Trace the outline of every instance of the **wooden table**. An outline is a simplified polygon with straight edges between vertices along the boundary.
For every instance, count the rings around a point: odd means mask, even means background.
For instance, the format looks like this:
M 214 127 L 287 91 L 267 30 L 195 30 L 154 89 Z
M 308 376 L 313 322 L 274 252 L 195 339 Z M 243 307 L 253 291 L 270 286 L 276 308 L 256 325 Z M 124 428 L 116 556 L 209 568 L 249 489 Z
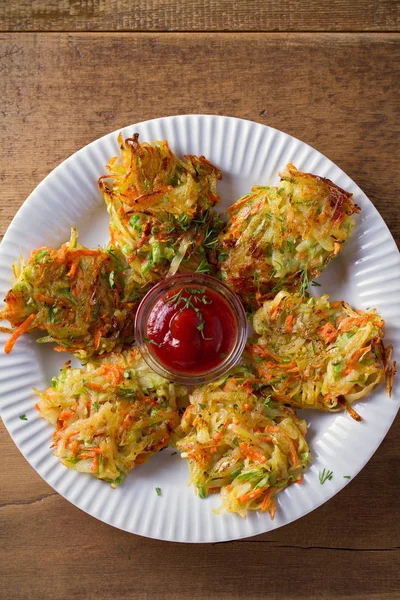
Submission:
M 170 114 L 207 113 L 232 115 L 266 123 L 300 138 L 330 157 L 360 185 L 381 213 L 396 239 L 400 240 L 398 158 L 398 86 L 400 56 L 398 2 L 390 0 L 273 1 L 181 0 L 57 1 L 3 0 L 0 7 L 1 170 L 1 235 L 21 204 L 47 173 L 77 149 L 108 132 L 134 122 Z M 57 495 L 22 458 L 2 425 L 0 430 L 1 482 L 1 568 L 4 599 L 155 599 L 192 600 L 226 598 L 285 600 L 318 599 L 386 600 L 399 598 L 399 464 L 400 423 L 398 418 L 376 454 L 355 480 L 327 504 L 297 522 L 269 534 L 226 544 L 190 545 L 159 542 L 121 532 L 91 518 Z

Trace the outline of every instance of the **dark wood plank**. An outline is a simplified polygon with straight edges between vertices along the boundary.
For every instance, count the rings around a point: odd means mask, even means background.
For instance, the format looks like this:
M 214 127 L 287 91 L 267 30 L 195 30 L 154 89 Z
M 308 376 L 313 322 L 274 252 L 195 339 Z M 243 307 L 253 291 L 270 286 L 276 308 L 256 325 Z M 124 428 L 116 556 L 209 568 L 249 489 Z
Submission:
M 395 0 L 323 0 L 241 0 L 237 2 L 230 0 L 203 0 L 197 3 L 190 0 L 110 0 L 106 2 L 99 0 L 63 0 L 4 0 L 0 6 L 0 29 L 4 31 L 185 31 L 399 31 L 399 3 Z
M 398 122 L 396 118 L 399 102 L 396 93 L 400 47 L 399 35 L 257 34 L 33 34 L 0 34 L 0 125 L 1 235 L 26 196 L 52 168 L 81 146 L 118 127 L 161 115 L 199 112 L 234 115 L 269 124 L 305 140 L 336 162 L 368 193 L 400 242 L 398 162 L 397 158 Z M 26 600 L 91 598 L 199 600 L 219 598 L 252 600 L 267 597 L 273 600 L 316 599 L 397 600 L 400 585 L 398 567 L 398 453 L 400 430 L 398 419 L 385 441 L 365 469 L 340 494 L 308 516 L 275 532 L 246 541 L 204 546 L 179 545 L 148 540 L 113 529 L 82 513 L 52 491 L 24 460 L 1 425 L 0 430 L 0 537 L 0 573 L 6 598 Z
M 398 541 L 398 483 L 395 476 L 400 438 L 400 424 L 398 420 L 378 451 L 364 470 L 339 494 L 328 503 L 302 519 L 274 532 L 246 540 L 221 544 L 203 545 L 176 544 L 145 539 L 112 528 L 83 513 L 56 494 L 39 478 L 21 456 L 1 426 L 0 433 L 0 446 L 7 459 L 0 462 L 0 477 L 3 482 L 12 479 L 20 484 L 13 490 L 9 488 L 0 508 L 0 531 L 3 542 L 0 547 L 0 575 L 8 597 L 14 600 L 71 599 L 84 597 L 90 600 L 123 600 L 131 595 L 137 600 L 145 600 L 166 598 L 174 600 L 201 600 L 218 598 L 249 600 L 267 597 L 271 600 L 328 600 L 350 598 L 354 600 L 397 600 L 400 583 L 398 564 L 400 552 Z
M 2 34 L 0 61 L 2 106 L 0 120 L 3 142 L 0 149 L 0 174 L 2 189 L 0 235 L 4 232 L 16 210 L 32 190 L 49 171 L 73 152 L 101 135 L 130 123 L 170 114 L 201 113 L 229 114 L 262 122 L 299 137 L 331 158 L 355 180 L 375 204 L 398 240 L 400 235 L 399 201 L 400 183 L 397 176 L 399 127 L 396 115 L 399 105 L 396 89 L 399 76 L 400 38 L 397 34 L 341 34 L 333 37 L 328 34 L 197 34 L 149 35 L 145 34 Z

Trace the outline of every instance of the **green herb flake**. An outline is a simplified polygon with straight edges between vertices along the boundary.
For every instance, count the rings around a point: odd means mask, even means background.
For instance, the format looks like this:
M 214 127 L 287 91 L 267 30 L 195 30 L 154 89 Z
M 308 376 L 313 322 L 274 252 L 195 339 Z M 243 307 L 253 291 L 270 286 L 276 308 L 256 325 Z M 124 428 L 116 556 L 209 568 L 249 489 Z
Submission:
M 195 272 L 198 273 L 210 273 L 210 267 L 207 260 L 203 259 L 197 268 Z
M 161 496 L 162 495 L 162 491 L 160 487 L 156 487 L 155 489 L 157 494 L 157 496 Z
M 28 420 L 25 414 L 23 414 L 19 416 L 20 420 L 26 421 Z
M 324 468 L 322 472 L 320 470 L 319 475 L 319 480 L 322 486 L 327 480 L 332 480 L 333 476 L 333 471 L 329 470 L 327 470 Z
M 158 347 L 162 346 L 161 345 L 152 339 L 148 337 L 144 337 L 146 338 L 143 338 L 144 342 L 152 344 Z
M 342 478 L 351 479 L 351 476 L 347 475 L 346 476 L 342 476 L 344 477 Z
M 264 406 L 268 407 L 271 400 L 271 395 L 268 395 L 264 400 Z
M 98 412 L 99 408 L 99 406 L 98 401 L 94 401 L 96 402 L 93 402 L 92 406 L 95 411 Z

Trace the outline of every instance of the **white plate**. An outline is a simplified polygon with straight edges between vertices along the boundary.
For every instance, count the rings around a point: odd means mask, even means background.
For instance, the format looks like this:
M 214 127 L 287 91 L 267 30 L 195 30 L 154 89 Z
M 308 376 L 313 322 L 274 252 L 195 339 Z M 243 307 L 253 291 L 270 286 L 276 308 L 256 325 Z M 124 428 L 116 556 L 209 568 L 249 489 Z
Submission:
M 268 514 L 253 513 L 245 520 L 234 514 L 216 515 L 211 511 L 220 504 L 217 494 L 205 500 L 197 498 L 188 484 L 187 463 L 168 449 L 153 457 L 148 464 L 134 470 L 117 490 L 112 490 L 108 484 L 63 467 L 50 451 L 52 427 L 39 417 L 34 405 L 37 400 L 31 388 L 44 389 L 66 359 L 43 345 L 37 345 L 31 336 L 22 336 L 8 357 L 0 349 L 0 407 L 3 420 L 20 451 L 44 480 L 69 501 L 96 518 L 121 529 L 148 537 L 181 542 L 213 542 L 237 539 L 273 530 L 301 517 L 328 500 L 349 482 L 344 476 L 354 477 L 370 458 L 384 438 L 399 408 L 399 399 L 395 389 L 390 400 L 381 387 L 355 407 L 363 419 L 362 423 L 354 422 L 346 413 L 322 414 L 313 411 L 303 413 L 309 424 L 308 440 L 313 454 L 313 464 L 306 474 L 303 485 L 293 485 L 280 494 L 275 520 L 271 521 Z M 332 162 L 311 147 L 284 133 L 254 122 L 219 116 L 190 115 L 162 118 L 127 127 L 122 131 L 125 138 L 138 131 L 141 140 L 167 139 L 173 151 L 179 154 L 203 154 L 223 171 L 223 179 L 219 185 L 222 211 L 256 184 L 278 183 L 278 173 L 291 161 L 300 169 L 327 177 L 354 195 L 362 210 L 352 237 L 345 245 L 341 254 L 326 270 L 320 280 L 322 288 L 310 288 L 313 293 L 329 293 L 333 299 L 344 299 L 359 308 L 376 307 L 386 321 L 386 339 L 400 348 L 400 257 L 392 236 L 376 209 L 352 180 Z M 57 247 L 68 239 L 70 226 L 78 225 L 82 244 L 94 246 L 107 242 L 108 215 L 96 183 L 110 157 L 118 154 L 117 132 L 113 132 L 87 146 L 63 162 L 35 189 L 13 220 L 0 247 L 0 298 L 5 296 L 12 276 L 11 265 L 21 254 L 27 257 L 32 249 L 45 245 Z M 334 470 L 333 479 L 321 485 L 317 474 L 324 468 Z M 157 496 L 155 487 L 162 487 L 162 497 Z M 0 334 L 1 348 L 8 336 Z M 28 421 L 18 419 L 25 412 Z

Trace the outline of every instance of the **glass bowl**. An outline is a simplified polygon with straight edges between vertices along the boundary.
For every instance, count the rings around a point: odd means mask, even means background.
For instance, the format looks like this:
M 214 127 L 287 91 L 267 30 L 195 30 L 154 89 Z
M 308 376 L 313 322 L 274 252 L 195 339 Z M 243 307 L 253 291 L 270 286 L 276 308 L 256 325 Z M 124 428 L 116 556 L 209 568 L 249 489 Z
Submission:
M 173 382 L 189 385 L 203 384 L 218 378 L 231 369 L 241 358 L 247 339 L 247 321 L 245 311 L 239 298 L 227 285 L 212 276 L 196 273 L 175 275 L 155 285 L 146 295 L 141 302 L 136 314 L 135 323 L 136 343 L 144 360 L 151 369 L 161 376 Z M 209 370 L 193 373 L 176 370 L 163 363 L 153 350 L 154 345 L 147 336 L 147 328 L 150 315 L 157 302 L 174 289 L 178 290 L 186 286 L 200 286 L 210 290 L 221 297 L 230 308 L 235 326 L 234 340 L 230 350 L 224 358 L 215 366 Z

